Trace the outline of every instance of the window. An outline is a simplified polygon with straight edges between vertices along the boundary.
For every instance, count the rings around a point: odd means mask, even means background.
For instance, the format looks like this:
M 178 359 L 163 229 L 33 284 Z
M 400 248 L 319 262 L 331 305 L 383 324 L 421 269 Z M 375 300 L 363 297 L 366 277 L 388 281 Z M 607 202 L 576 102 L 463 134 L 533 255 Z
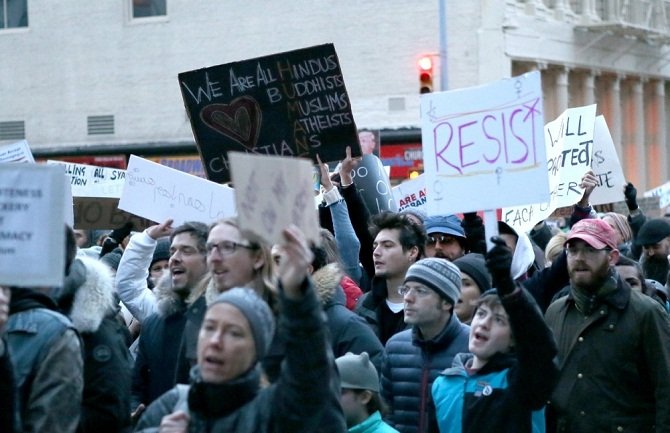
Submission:
M 159 16 L 165 16 L 167 12 L 166 4 L 167 0 L 132 0 L 132 19 Z
M 27 0 L 0 0 L 0 29 L 22 27 L 28 27 L 28 13 Z
M 24 121 L 0 121 L 0 140 L 18 140 L 25 139 L 25 125 Z

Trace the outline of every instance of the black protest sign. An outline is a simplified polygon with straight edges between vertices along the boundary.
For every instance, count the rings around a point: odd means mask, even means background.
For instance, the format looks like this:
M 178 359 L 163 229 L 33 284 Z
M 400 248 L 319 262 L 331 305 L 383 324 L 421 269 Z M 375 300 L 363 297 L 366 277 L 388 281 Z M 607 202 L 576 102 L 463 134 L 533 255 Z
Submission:
M 371 214 L 378 214 L 384 211 L 397 211 L 397 205 L 393 196 L 388 175 L 380 159 L 374 155 L 369 154 L 363 156 L 359 164 L 352 172 L 352 177 L 357 189 Z
M 80 197 L 73 197 L 74 207 L 74 229 L 114 229 L 122 226 L 128 222 L 132 222 L 136 231 L 140 231 L 156 223 L 129 213 L 118 208 L 119 198 Z
M 352 146 L 352 156 L 361 155 L 356 128 L 338 59 L 333 44 L 327 44 L 308 48 L 181 73 L 178 77 L 182 94 L 200 154 L 208 179 L 216 183 L 231 180 L 227 151 L 238 151 L 267 155 L 307 157 L 315 161 L 317 153 L 324 162 L 345 159 L 345 146 Z

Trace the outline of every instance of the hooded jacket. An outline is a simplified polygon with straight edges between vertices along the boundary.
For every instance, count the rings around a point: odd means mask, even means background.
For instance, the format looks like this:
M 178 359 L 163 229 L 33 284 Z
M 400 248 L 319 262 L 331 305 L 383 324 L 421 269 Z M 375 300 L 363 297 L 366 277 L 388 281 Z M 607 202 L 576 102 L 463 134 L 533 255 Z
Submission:
M 130 398 L 132 359 L 127 348 L 128 332 L 125 326 L 117 320 L 118 302 L 115 296 L 114 282 L 110 269 L 102 262 L 86 257 L 78 257 L 71 267 L 70 275 L 66 279 L 65 287 L 58 297 L 57 302 L 64 310 L 81 336 L 84 352 L 84 385 L 81 418 L 78 432 L 118 432 L 130 426 Z
M 83 382 L 83 364 L 80 340 L 70 320 L 59 312 L 55 302 L 46 295 L 30 289 L 11 287 L 10 315 L 6 328 L 7 348 L 13 365 L 15 382 L 18 396 L 18 419 L 19 431 L 26 432 L 57 431 L 67 433 L 76 431 L 80 417 Z
M 139 340 L 137 357 L 133 371 L 132 392 L 132 407 L 136 408 L 140 403 L 147 405 L 174 386 L 182 337 L 187 319 L 187 311 L 190 299 L 185 300 L 176 292 L 172 289 L 170 275 L 163 275 L 154 289 L 154 295 L 156 299 L 156 312 L 150 315 L 144 320 Z
M 349 352 L 359 354 L 364 351 L 368 353 L 372 362 L 379 371 L 383 347 L 376 335 L 361 317 L 346 308 L 345 303 L 345 295 L 340 284 L 344 274 L 336 263 L 325 265 L 314 273 L 312 277 L 317 293 L 327 317 L 327 325 L 329 332 L 332 350 L 335 358 L 342 356 Z

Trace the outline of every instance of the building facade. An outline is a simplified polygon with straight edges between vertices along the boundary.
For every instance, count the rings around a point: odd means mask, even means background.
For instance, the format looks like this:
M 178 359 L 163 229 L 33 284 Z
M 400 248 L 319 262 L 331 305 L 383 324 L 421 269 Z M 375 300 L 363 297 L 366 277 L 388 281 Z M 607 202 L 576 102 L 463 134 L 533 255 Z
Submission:
M 37 157 L 96 155 L 111 157 L 132 153 L 175 161 L 174 166 L 190 167 L 197 153 L 177 82 L 179 72 L 330 42 L 335 44 L 358 128 L 380 129 L 383 160 L 386 147 L 394 146 L 391 159 L 407 158 L 405 168 L 421 167 L 416 151 L 420 138 L 418 58 L 428 54 L 436 60 L 434 91 L 471 86 L 534 70 L 542 71 L 546 120 L 552 120 L 567 107 L 595 103 L 609 124 L 626 176 L 644 191 L 668 180 L 666 82 L 670 76 L 670 24 L 666 18 L 670 2 L 662 0 L 367 0 L 363 2 L 326 0 L 292 0 L 285 2 L 258 0 L 181 0 L 59 1 L 57 7 L 49 0 L 0 0 L 0 50 L 4 55 L 0 67 L 0 144 L 26 138 Z M 441 73 L 439 61 L 441 49 L 446 55 L 446 74 Z M 446 44 L 440 42 L 441 22 L 446 31 Z M 446 83 L 437 82 L 442 74 L 448 78 Z

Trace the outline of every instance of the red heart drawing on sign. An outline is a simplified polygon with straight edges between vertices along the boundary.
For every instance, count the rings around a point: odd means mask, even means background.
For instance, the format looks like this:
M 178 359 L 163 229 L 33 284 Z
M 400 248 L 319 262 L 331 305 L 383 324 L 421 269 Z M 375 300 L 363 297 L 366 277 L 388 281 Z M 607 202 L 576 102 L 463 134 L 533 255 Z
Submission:
M 261 124 L 262 114 L 258 102 L 254 99 L 248 96 L 242 96 L 233 100 L 228 104 L 215 103 L 204 107 L 200 113 L 200 117 L 205 124 L 212 129 L 236 141 L 248 149 L 253 151 L 257 142 Z

